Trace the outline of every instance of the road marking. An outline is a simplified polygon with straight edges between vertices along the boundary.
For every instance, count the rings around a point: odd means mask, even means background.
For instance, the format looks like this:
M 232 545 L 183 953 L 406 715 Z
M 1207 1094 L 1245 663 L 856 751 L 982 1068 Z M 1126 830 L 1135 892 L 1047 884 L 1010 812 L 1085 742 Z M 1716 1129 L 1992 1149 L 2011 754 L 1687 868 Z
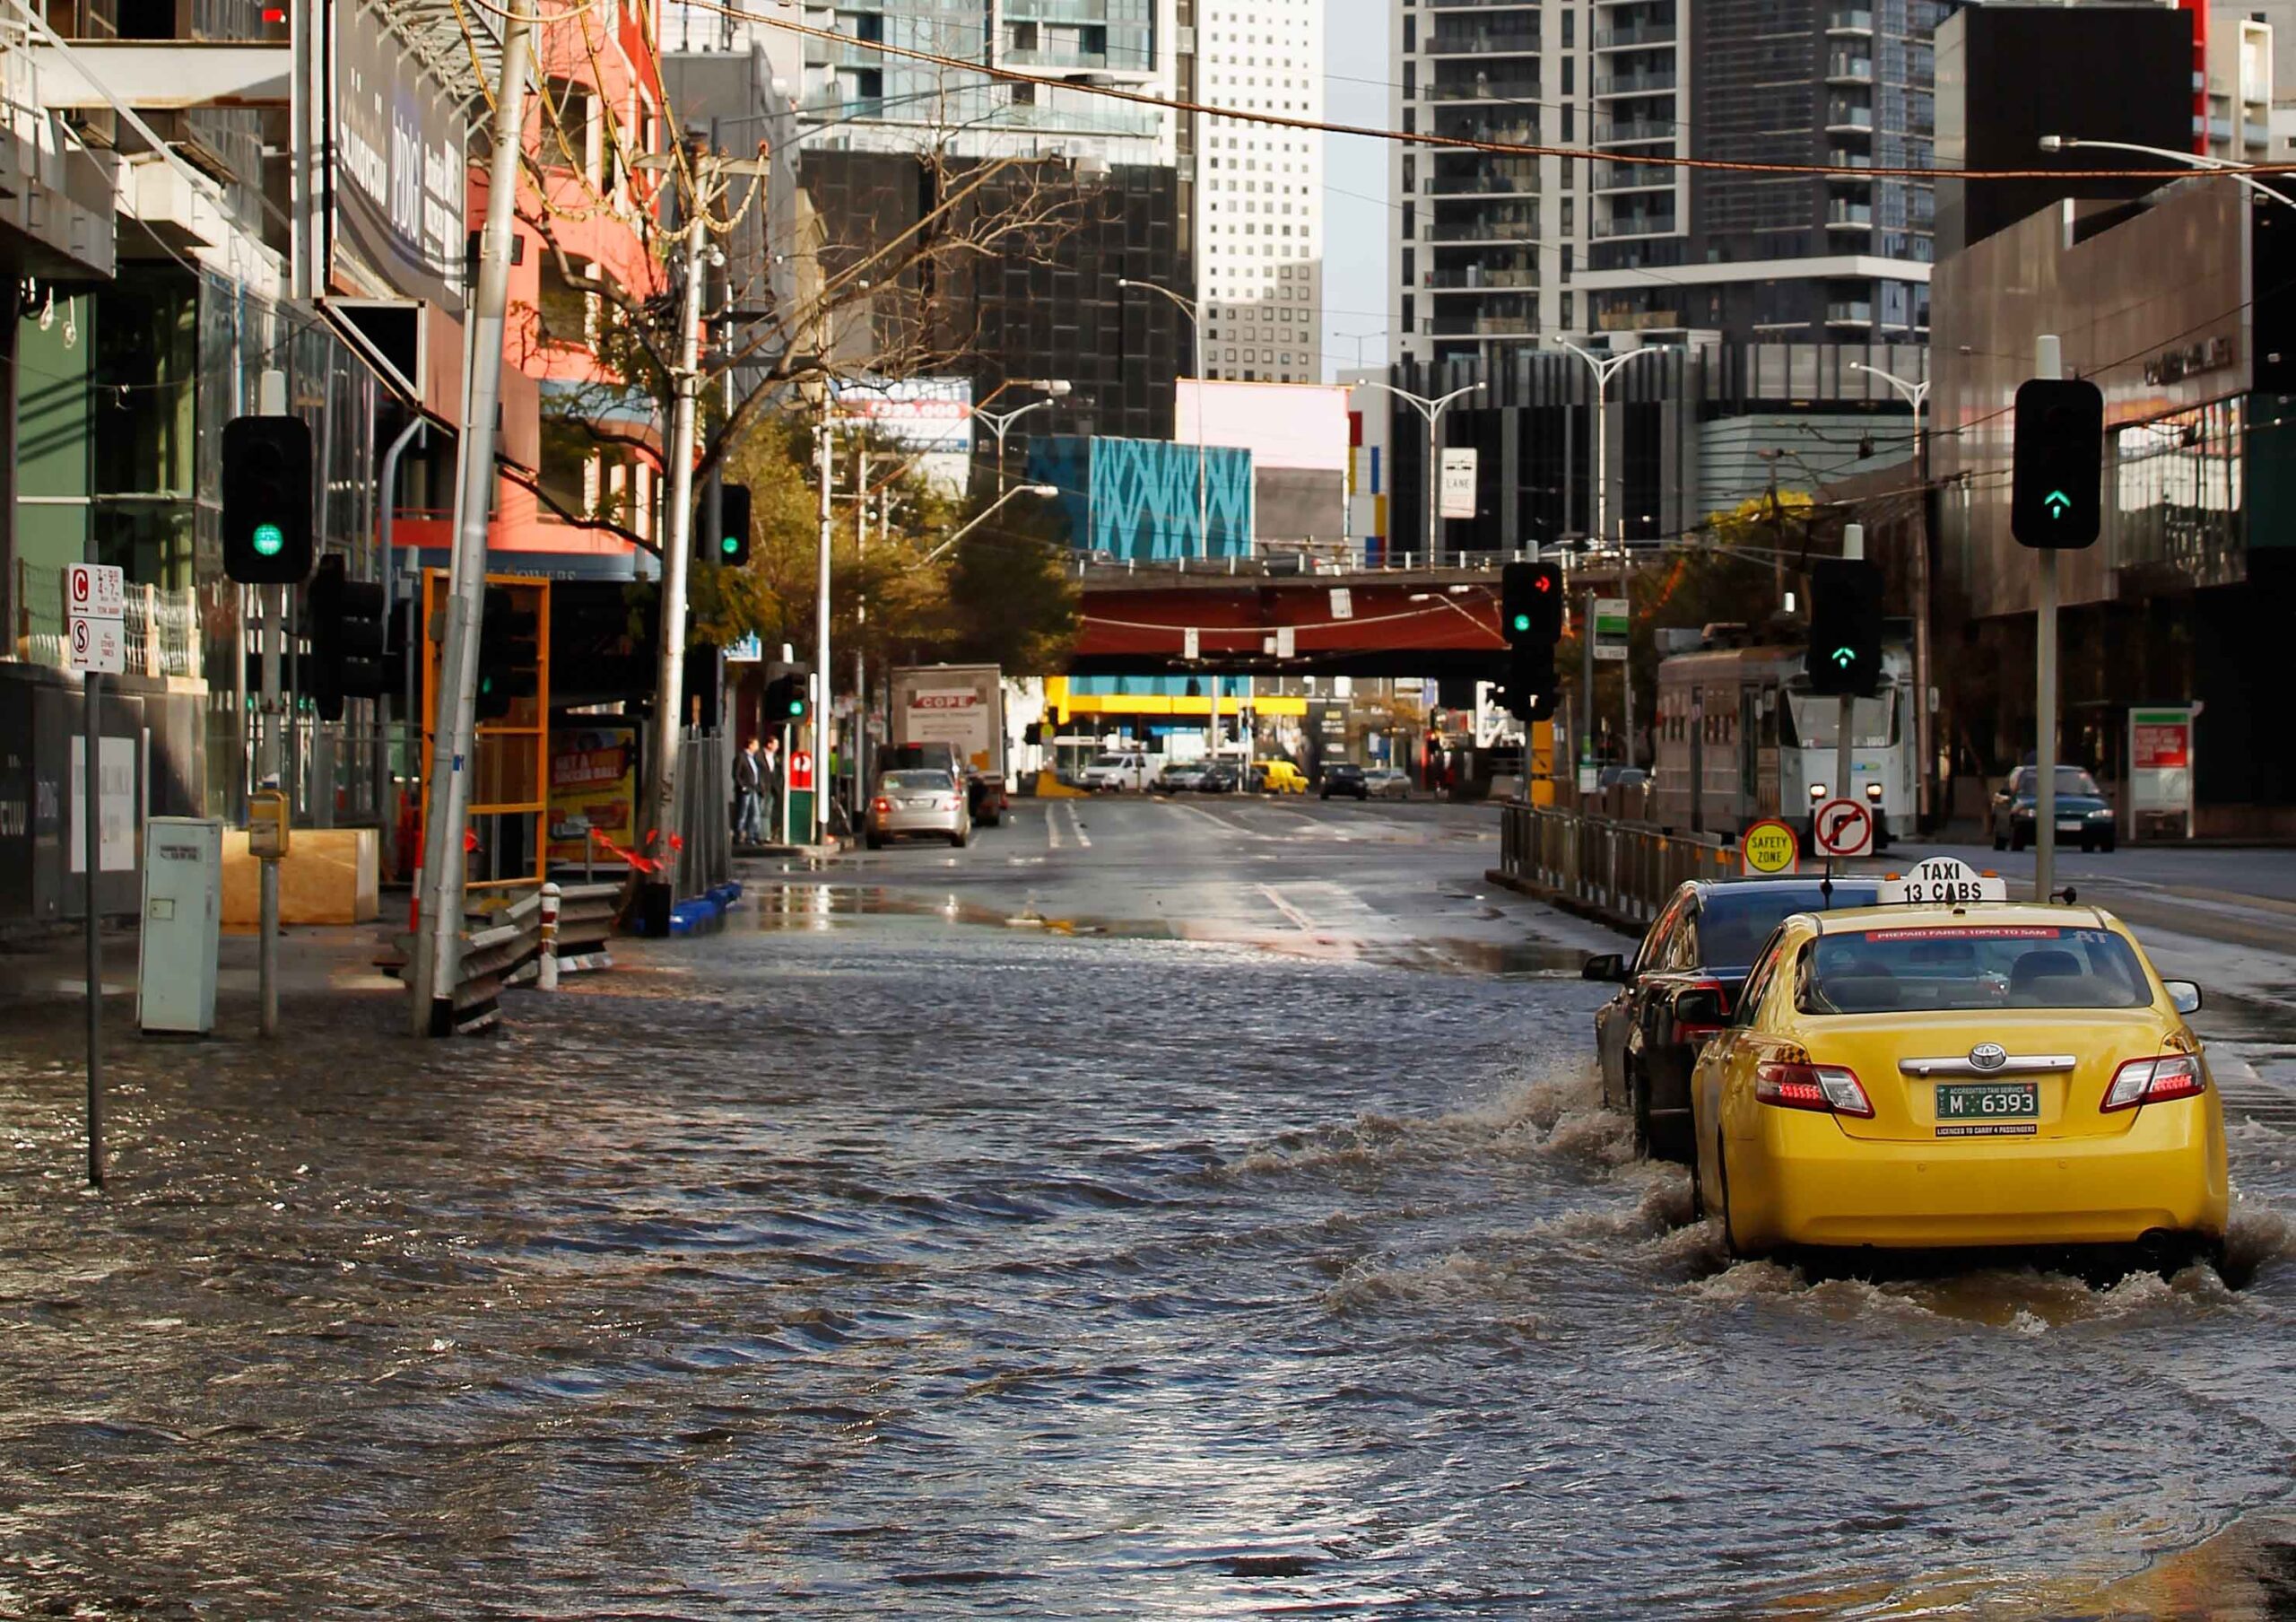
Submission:
M 1045 825 L 1049 849 L 1057 850 L 1062 848 L 1062 841 L 1057 824 L 1057 811 L 1059 807 L 1056 805 L 1047 807 L 1045 813 Z
M 1275 886 L 1263 884 L 1257 887 L 1265 898 L 1295 927 L 1304 933 L 1312 933 L 1316 926 L 1307 914 L 1290 903 Z
M 1068 816 L 1071 833 L 1080 848 L 1090 849 L 1092 842 L 1085 833 L 1080 817 L 1073 803 L 1064 803 L 1061 807 Z

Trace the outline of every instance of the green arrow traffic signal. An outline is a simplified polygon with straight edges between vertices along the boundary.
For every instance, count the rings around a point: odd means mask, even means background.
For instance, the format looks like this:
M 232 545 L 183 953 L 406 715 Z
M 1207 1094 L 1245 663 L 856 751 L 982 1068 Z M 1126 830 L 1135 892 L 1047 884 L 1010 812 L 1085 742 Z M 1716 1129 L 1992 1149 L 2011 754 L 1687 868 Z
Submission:
M 2060 490 L 2052 490 L 2043 499 L 2043 504 L 2052 519 L 2062 519 L 2073 505 L 2071 498 Z
M 1837 648 L 1830 657 L 1839 667 L 1847 668 L 1856 662 L 1857 656 L 1854 649 L 1846 646 Z

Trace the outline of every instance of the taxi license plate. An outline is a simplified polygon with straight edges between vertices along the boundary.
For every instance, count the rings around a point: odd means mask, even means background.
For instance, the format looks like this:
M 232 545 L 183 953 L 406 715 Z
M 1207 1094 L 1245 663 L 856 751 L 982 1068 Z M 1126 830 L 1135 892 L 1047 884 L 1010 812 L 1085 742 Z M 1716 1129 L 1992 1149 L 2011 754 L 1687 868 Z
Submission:
M 2039 1110 L 2039 1086 L 2031 1083 L 1938 1084 L 1935 1101 L 1938 1136 L 2031 1135 L 2035 1130 Z

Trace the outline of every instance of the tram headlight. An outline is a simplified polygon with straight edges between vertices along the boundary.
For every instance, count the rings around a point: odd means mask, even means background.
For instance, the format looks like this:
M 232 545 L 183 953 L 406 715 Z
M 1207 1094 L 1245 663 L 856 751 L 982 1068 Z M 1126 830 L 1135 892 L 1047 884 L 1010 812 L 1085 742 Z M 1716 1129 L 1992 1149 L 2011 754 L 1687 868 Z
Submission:
M 1874 782 L 1865 785 L 1865 793 L 1869 801 L 1878 804 L 1883 797 L 1883 789 L 1880 783 Z
M 1813 803 L 1822 802 L 1827 798 L 1827 785 L 1822 782 L 1813 782 L 1808 787 L 1809 797 Z

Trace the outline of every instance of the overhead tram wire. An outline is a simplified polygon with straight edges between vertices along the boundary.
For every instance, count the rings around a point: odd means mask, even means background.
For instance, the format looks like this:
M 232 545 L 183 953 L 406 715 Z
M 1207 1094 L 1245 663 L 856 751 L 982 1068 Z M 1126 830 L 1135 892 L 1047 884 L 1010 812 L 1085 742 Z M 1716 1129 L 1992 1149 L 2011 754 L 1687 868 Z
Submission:
M 1627 153 L 1597 147 L 1483 141 L 1425 132 L 1408 132 L 1265 111 L 1257 111 L 1040 74 L 882 41 L 868 40 L 710 0 L 684 0 L 694 8 L 830 43 L 987 78 L 1167 110 L 1223 118 L 1231 122 L 1385 141 L 1404 144 L 1504 155 L 1565 158 L 1714 172 L 1852 178 L 1949 179 L 1970 181 L 2061 179 L 2073 173 L 2083 179 L 2151 179 L 2163 181 L 2296 174 L 2296 160 L 2198 170 L 2188 168 L 2123 168 L 2068 170 L 2062 168 L 1965 169 L 1938 166 L 1883 165 L 1852 169 L 1831 165 Z M 513 15 L 495 0 L 470 0 L 470 4 L 498 15 Z

